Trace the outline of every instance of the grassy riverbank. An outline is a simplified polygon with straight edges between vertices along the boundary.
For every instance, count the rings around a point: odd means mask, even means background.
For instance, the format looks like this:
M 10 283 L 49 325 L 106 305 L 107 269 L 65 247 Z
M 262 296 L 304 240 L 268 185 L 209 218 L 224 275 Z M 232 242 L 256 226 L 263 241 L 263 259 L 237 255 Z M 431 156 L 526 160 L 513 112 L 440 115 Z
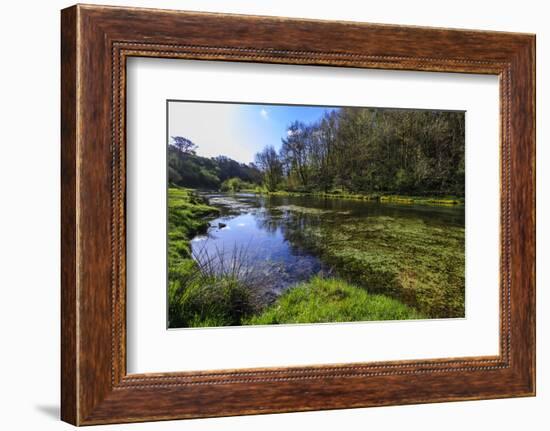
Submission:
M 168 193 L 168 326 L 172 328 L 187 327 L 203 327 L 241 325 L 244 319 L 257 312 L 259 304 L 252 281 L 242 269 L 242 262 L 236 259 L 226 265 L 222 273 L 216 272 L 210 265 L 208 259 L 199 262 L 191 256 L 190 241 L 196 234 L 206 233 L 209 225 L 208 220 L 219 216 L 219 209 L 208 205 L 190 189 L 180 188 L 169 188 Z
M 249 191 L 271 196 L 286 196 L 295 197 L 310 196 L 328 199 L 339 199 L 369 201 L 387 203 L 422 205 L 440 205 L 447 206 L 464 205 L 464 198 L 456 196 L 415 196 L 388 194 L 370 193 L 372 194 L 340 192 L 339 191 L 327 192 L 307 192 L 285 191 L 275 191 L 271 192 L 257 188 Z
M 208 225 L 207 218 L 219 215 L 219 209 L 207 205 L 189 189 L 181 188 L 169 188 L 168 193 L 168 226 L 169 248 L 169 263 L 177 263 L 180 259 L 190 258 L 189 240 L 197 234 L 206 232 Z
M 414 309 L 394 299 L 381 295 L 372 295 L 365 290 L 336 278 L 328 278 L 314 277 L 308 282 L 299 284 L 289 289 L 272 305 L 259 314 L 248 319 L 243 323 L 252 325 L 271 324 L 316 323 L 392 320 L 414 319 L 423 318 L 421 314 Z
M 189 242 L 193 236 L 206 231 L 208 227 L 207 218 L 219 214 L 219 209 L 204 204 L 200 199 L 195 196 L 191 190 L 182 188 L 169 188 L 168 193 L 168 285 L 169 327 L 179 327 L 186 323 L 184 311 L 187 307 L 186 303 L 189 295 L 189 286 L 192 285 L 193 274 L 197 272 L 197 266 L 191 255 Z

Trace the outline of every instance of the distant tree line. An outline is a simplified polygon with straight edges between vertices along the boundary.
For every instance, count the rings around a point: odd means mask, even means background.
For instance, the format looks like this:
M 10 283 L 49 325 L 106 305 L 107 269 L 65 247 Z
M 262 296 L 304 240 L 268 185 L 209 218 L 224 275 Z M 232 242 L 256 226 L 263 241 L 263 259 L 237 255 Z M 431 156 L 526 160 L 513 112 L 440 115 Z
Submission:
M 310 191 L 341 191 L 365 193 L 387 192 L 401 194 L 464 195 L 465 159 L 465 148 L 464 112 L 367 108 L 342 108 L 337 110 L 327 111 L 320 120 L 308 124 L 298 121 L 291 123 L 279 151 L 269 145 L 256 155 L 255 160 L 263 175 L 263 183 L 268 190 Z
M 219 156 L 211 158 L 201 157 L 196 154 L 197 146 L 187 138 L 176 136 L 171 138 L 171 141 L 168 147 L 168 177 L 169 183 L 180 186 L 204 189 L 220 189 L 223 183 L 230 179 L 236 178 L 246 184 L 250 183 L 258 185 L 262 180 L 262 173 L 253 163 L 249 164 L 240 163 L 232 159 L 225 156 Z M 235 179 L 231 184 L 235 187 Z

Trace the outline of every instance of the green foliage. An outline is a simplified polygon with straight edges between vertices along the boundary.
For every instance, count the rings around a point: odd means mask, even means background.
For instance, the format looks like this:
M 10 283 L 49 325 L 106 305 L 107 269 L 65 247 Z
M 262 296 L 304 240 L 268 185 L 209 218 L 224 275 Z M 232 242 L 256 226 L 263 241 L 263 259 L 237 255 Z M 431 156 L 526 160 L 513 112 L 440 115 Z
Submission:
M 257 167 L 252 164 L 243 164 L 224 156 L 220 156 L 213 158 L 209 158 L 198 156 L 195 152 L 196 146 L 186 139 L 181 137 L 173 137 L 178 138 L 183 142 L 187 143 L 187 147 L 182 147 L 183 144 L 179 143 L 174 140 L 174 144 L 168 146 L 168 175 L 170 184 L 182 187 L 188 187 L 209 190 L 215 190 L 219 189 L 222 183 L 231 178 L 237 178 L 245 183 L 258 185 L 262 182 L 261 174 Z
M 449 195 L 464 196 L 464 113 L 439 111 L 368 108 L 342 108 L 326 113 L 319 121 L 309 124 L 296 121 L 289 125 L 286 139 L 282 139 L 282 147 L 277 157 L 270 157 L 269 163 L 257 163 L 264 173 L 264 182 L 269 192 L 279 190 L 328 193 L 336 188 L 345 193 L 372 194 L 372 193 L 432 196 Z M 267 147 L 257 155 L 257 160 L 265 159 L 268 154 L 273 155 L 274 149 Z M 272 165 L 277 167 L 277 182 L 273 181 Z
M 218 276 L 213 277 L 203 276 L 194 261 L 181 267 L 182 272 L 178 275 L 177 268 L 169 284 L 169 327 L 200 327 L 240 325 L 242 320 L 253 313 L 256 309 L 255 301 L 252 296 L 250 287 L 237 278 Z
M 169 256 L 180 257 L 186 258 L 190 257 L 187 243 L 194 235 L 207 231 L 208 223 L 204 218 L 219 214 L 219 209 L 207 205 L 189 189 L 177 188 L 168 188 L 168 225 L 169 247 Z
M 245 190 L 256 190 L 257 185 L 250 183 L 244 181 L 237 177 L 233 177 L 224 181 L 221 185 L 220 190 L 224 192 L 228 192 L 232 193 L 239 192 Z
M 192 154 L 180 152 L 176 147 L 168 146 L 168 153 L 169 183 L 176 186 L 209 189 L 218 189 L 220 182 L 219 176 L 219 171 L 216 164 L 213 160 Z
M 268 191 L 275 191 L 279 186 L 283 178 L 283 165 L 273 146 L 267 146 L 260 152 L 256 154 L 255 159 L 257 165 L 261 170 L 263 174 L 263 184 Z
M 191 154 L 195 154 L 197 146 L 190 140 L 184 137 L 178 136 L 172 136 L 171 138 L 173 143 L 171 144 L 179 151 L 183 153 Z
M 328 192 L 306 192 L 279 190 L 271 192 L 267 190 L 257 188 L 254 192 L 271 196 L 288 196 L 292 197 L 307 196 L 317 197 L 325 199 L 355 200 L 372 201 L 387 203 L 409 204 L 416 205 L 430 205 L 451 206 L 464 204 L 464 198 L 456 196 L 428 196 L 382 195 L 379 193 L 357 193 L 343 192 L 339 190 L 332 190 Z
M 370 294 L 365 290 L 339 279 L 315 277 L 308 282 L 299 284 L 286 291 L 276 302 L 261 313 L 248 319 L 245 323 L 253 325 L 268 324 L 316 323 L 388 320 L 415 319 L 422 318 L 422 314 L 394 299 L 381 295 Z

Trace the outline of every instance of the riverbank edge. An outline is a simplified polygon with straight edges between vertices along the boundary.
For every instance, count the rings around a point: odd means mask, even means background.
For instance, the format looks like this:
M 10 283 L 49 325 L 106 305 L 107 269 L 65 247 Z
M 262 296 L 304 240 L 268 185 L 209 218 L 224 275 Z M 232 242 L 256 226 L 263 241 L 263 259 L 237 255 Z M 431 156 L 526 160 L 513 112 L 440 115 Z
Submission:
M 379 194 L 375 193 L 369 194 L 336 193 L 314 192 L 278 191 L 261 191 L 256 189 L 254 190 L 242 190 L 242 192 L 254 193 L 267 196 L 274 196 L 305 197 L 309 196 L 314 197 L 328 199 L 358 200 L 385 203 L 409 205 L 455 206 L 464 206 L 464 198 L 456 196 L 446 196 L 442 197 L 432 196 L 414 196 L 391 194 Z

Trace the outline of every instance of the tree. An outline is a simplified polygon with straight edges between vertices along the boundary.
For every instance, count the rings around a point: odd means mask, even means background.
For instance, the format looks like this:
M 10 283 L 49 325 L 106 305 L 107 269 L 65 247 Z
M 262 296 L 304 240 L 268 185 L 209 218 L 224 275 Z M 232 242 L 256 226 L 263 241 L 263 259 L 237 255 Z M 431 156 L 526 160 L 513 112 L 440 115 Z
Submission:
M 269 191 L 275 191 L 282 179 L 283 172 L 282 168 L 282 164 L 273 146 L 266 146 L 262 151 L 256 154 L 255 159 L 256 164 L 264 174 L 264 184 Z
M 313 131 L 311 126 L 306 126 L 303 122 L 295 121 L 288 127 L 286 139 L 282 139 L 281 155 L 285 160 L 290 172 L 296 172 L 303 187 L 308 187 L 309 173 L 308 167 L 310 143 L 311 135 Z
M 196 153 L 197 145 L 196 145 L 190 140 L 184 137 L 180 136 L 172 136 L 171 138 L 173 142 L 172 143 L 173 146 L 181 152 L 185 154 L 191 154 L 195 155 Z
M 463 112 L 398 109 L 344 107 L 328 111 L 317 121 L 309 123 L 294 121 L 288 125 L 286 136 L 282 139 L 279 153 L 270 145 L 256 155 L 256 164 L 243 164 L 224 156 L 213 158 L 203 158 L 195 154 L 196 146 L 188 138 L 172 137 L 173 144 L 169 146 L 169 179 L 172 183 L 185 186 L 211 189 L 220 187 L 222 182 L 234 178 L 253 184 L 263 183 L 270 192 L 279 188 L 291 191 L 321 191 L 327 193 L 337 188 L 349 193 L 390 193 L 414 195 L 464 195 L 465 160 L 464 146 L 465 136 Z
M 169 183 L 179 186 L 197 188 L 207 190 L 215 190 L 220 188 L 222 182 L 230 178 L 237 178 L 252 187 L 261 183 L 262 179 L 262 174 L 256 166 L 252 164 L 243 164 L 224 156 L 214 157 L 215 158 L 202 157 L 195 154 L 195 146 L 189 139 L 180 137 L 180 139 L 173 138 L 174 143 L 168 146 L 168 177 Z
M 335 169 L 335 151 L 338 126 L 338 115 L 337 111 L 331 111 L 325 113 L 317 127 L 319 130 L 316 135 L 317 141 L 317 145 L 313 147 L 317 149 L 314 153 L 315 157 L 318 161 L 317 181 L 324 192 L 328 192 L 333 185 L 336 172 Z

